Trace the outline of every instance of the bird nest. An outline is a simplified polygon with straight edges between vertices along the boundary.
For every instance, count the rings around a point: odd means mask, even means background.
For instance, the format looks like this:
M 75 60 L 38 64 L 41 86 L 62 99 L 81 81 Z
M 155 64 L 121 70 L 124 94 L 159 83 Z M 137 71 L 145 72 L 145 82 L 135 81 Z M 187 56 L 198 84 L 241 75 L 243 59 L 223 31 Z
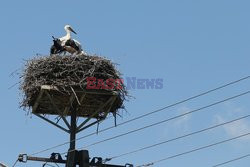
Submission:
M 99 56 L 82 55 L 68 56 L 55 55 L 51 56 L 40 56 L 27 61 L 23 73 L 20 88 L 24 95 L 20 106 L 28 109 L 32 108 L 33 113 L 41 114 L 64 115 L 71 115 L 74 110 L 79 117 L 104 118 L 110 113 L 116 114 L 119 109 L 124 108 L 123 103 L 127 95 L 126 89 L 121 79 L 121 74 L 116 70 L 115 66 L 111 61 Z

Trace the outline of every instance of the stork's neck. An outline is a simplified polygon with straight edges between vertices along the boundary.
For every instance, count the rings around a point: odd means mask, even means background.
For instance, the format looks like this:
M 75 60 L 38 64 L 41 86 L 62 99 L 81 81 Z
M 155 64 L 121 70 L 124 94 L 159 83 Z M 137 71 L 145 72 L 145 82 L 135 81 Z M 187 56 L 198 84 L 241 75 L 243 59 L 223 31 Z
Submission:
M 71 38 L 71 34 L 69 30 L 66 30 L 66 38 L 69 39 Z

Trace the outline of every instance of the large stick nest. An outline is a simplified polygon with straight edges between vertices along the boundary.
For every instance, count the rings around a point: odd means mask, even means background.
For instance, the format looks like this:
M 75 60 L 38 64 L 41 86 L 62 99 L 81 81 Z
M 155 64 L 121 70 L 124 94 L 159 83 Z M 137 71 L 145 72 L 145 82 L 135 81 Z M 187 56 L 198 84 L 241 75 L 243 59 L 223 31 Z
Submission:
M 93 77 L 104 80 L 112 78 L 113 79 L 120 79 L 121 75 L 117 69 L 116 71 L 115 65 L 109 60 L 103 57 L 86 55 L 84 56 L 64 56 L 55 55 L 51 56 L 42 56 L 36 57 L 27 61 L 24 67 L 22 78 L 22 82 L 20 86 L 21 91 L 24 93 L 23 99 L 20 105 L 25 108 L 32 108 L 38 97 L 42 85 L 46 85 L 55 86 L 62 92 L 68 94 L 72 93 L 72 89 L 77 91 L 81 90 L 86 91 L 87 81 L 87 77 Z M 95 90 L 98 94 L 98 91 L 113 92 L 115 91 L 117 93 L 117 97 L 108 112 L 115 113 L 119 110 L 117 109 L 123 108 L 123 101 L 126 99 L 127 93 L 125 86 L 122 84 L 122 89 Z M 102 104 L 100 102 L 104 103 L 108 99 L 103 95 L 96 95 L 93 102 L 93 98 L 90 100 L 86 99 L 84 102 L 86 106 L 99 107 L 94 104 Z M 82 110 L 87 113 L 77 114 L 80 116 L 84 116 L 88 117 L 95 110 L 87 109 L 86 107 Z M 62 107 L 62 111 L 66 101 L 58 99 L 59 108 L 61 103 Z M 43 114 L 54 114 L 50 112 L 52 111 L 45 112 L 50 109 L 44 108 Z M 100 113 L 93 117 L 99 118 L 97 117 L 104 113 Z M 76 96 L 79 94 L 74 92 Z M 43 107 L 41 104 L 41 108 Z

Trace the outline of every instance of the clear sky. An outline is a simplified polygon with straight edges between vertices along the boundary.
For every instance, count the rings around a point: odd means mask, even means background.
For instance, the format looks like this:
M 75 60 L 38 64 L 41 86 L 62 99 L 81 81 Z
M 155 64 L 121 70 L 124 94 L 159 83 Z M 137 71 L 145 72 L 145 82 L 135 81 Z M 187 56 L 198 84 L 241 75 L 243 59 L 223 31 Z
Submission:
M 37 54 L 45 55 L 49 53 L 52 35 L 59 37 L 64 35 L 64 24 L 70 24 L 79 34 L 72 36 L 81 42 L 86 52 L 105 56 L 119 64 L 118 69 L 123 73 L 124 77 L 135 77 L 139 79 L 163 79 L 163 89 L 140 89 L 130 90 L 130 94 L 135 97 L 126 103 L 127 112 L 122 112 L 123 118 L 118 119 L 118 123 L 128 120 L 151 111 L 168 105 L 188 97 L 237 79 L 250 75 L 250 24 L 249 19 L 250 13 L 248 0 L 142 0 L 128 0 L 124 1 L 110 0 L 101 1 L 93 0 L 72 1 L 56 0 L 30 1 L 32 0 L 20 1 L 9 0 L 0 2 L 1 62 L 0 69 L 1 82 L 0 153 L 0 161 L 12 166 L 19 153 L 32 153 L 69 140 L 69 136 L 62 131 L 33 116 L 27 116 L 25 111 L 19 108 L 19 103 L 22 97 L 17 85 L 10 89 L 9 88 L 20 80 L 17 75 L 11 76 L 12 71 L 21 72 L 24 62 Z M 249 114 L 250 110 L 249 94 L 238 98 L 181 118 L 132 134 L 88 148 L 91 157 L 100 156 L 104 158 L 119 154 L 169 139 L 225 121 Z M 163 158 L 243 134 L 250 131 L 250 119 L 245 119 L 235 123 L 206 132 L 117 159 L 109 162 L 113 164 L 131 163 L 138 165 Z M 94 142 L 168 118 L 209 104 L 246 91 L 250 89 L 250 79 L 220 90 L 203 97 L 182 104 L 140 120 L 82 140 L 77 142 L 77 147 L 83 147 Z M 216 164 L 250 153 L 250 136 L 210 148 L 152 165 L 156 167 L 210 167 Z M 227 165 L 227 167 L 249 167 L 250 157 Z M 68 145 L 37 155 L 48 157 L 51 152 L 64 152 L 68 150 Z M 41 163 L 34 163 L 30 162 L 26 164 L 17 163 L 18 167 L 24 166 L 28 167 L 41 166 Z M 112 125 L 114 120 L 110 119 L 100 125 L 100 129 Z M 96 131 L 96 126 L 85 132 L 81 132 L 77 137 Z

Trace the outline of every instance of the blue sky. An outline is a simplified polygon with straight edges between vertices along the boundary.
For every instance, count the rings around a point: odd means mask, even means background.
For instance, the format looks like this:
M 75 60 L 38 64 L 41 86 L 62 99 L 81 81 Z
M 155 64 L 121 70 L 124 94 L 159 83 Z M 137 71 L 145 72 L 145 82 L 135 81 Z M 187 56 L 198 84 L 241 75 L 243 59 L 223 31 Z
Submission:
M 135 77 L 139 79 L 149 79 L 162 78 L 164 87 L 160 89 L 140 89 L 130 90 L 130 94 L 136 98 L 126 102 L 127 112 L 122 113 L 123 117 L 117 121 L 122 122 L 135 117 L 223 84 L 250 75 L 250 35 L 249 8 L 250 2 L 246 0 L 212 0 L 208 1 L 194 0 L 153 0 L 121 1 L 114 0 L 98 1 L 47 1 L 16 1 L 11 0 L 0 3 L 0 16 L 1 24 L 0 29 L 2 41 L 0 46 L 1 54 L 1 67 L 0 74 L 2 82 L 1 86 L 0 151 L 0 161 L 10 165 L 15 161 L 19 153 L 32 153 L 40 150 L 69 140 L 68 135 L 34 116 L 27 116 L 25 111 L 19 108 L 21 93 L 16 85 L 12 89 L 7 89 L 19 81 L 18 75 L 10 76 L 12 72 L 23 67 L 24 62 L 37 54 L 47 55 L 49 51 L 52 35 L 59 37 L 65 33 L 63 28 L 65 24 L 70 24 L 79 34 L 72 36 L 81 42 L 86 52 L 105 56 L 119 64 L 118 69 L 123 73 L 124 77 Z M 88 148 L 92 157 L 96 156 L 109 157 L 115 155 L 171 138 L 241 116 L 249 114 L 250 107 L 249 94 L 241 97 L 188 116 L 121 138 Z M 139 165 L 235 136 L 250 131 L 250 119 L 245 119 L 229 126 L 225 126 L 214 130 L 170 143 L 112 161 L 109 163 L 118 164 L 132 163 Z M 96 141 L 156 122 L 161 120 L 214 102 L 249 90 L 249 79 L 243 82 L 226 88 L 195 100 L 185 103 L 143 119 L 95 136 L 78 141 L 76 147 L 82 147 Z M 153 166 L 159 167 L 172 166 L 177 167 L 185 165 L 187 167 L 199 166 L 206 167 L 249 153 L 250 145 L 250 138 L 246 137 L 210 149 L 204 150 L 159 163 Z M 228 167 L 248 167 L 250 159 L 246 159 L 226 165 Z M 51 152 L 64 152 L 68 150 L 68 145 L 43 153 L 37 156 L 49 156 Z M 114 120 L 110 119 L 99 126 L 103 128 L 112 125 Z M 41 163 L 34 163 L 30 162 L 26 164 L 17 164 L 17 166 L 41 166 Z M 82 136 L 96 130 L 96 126 L 82 133 L 77 136 Z

